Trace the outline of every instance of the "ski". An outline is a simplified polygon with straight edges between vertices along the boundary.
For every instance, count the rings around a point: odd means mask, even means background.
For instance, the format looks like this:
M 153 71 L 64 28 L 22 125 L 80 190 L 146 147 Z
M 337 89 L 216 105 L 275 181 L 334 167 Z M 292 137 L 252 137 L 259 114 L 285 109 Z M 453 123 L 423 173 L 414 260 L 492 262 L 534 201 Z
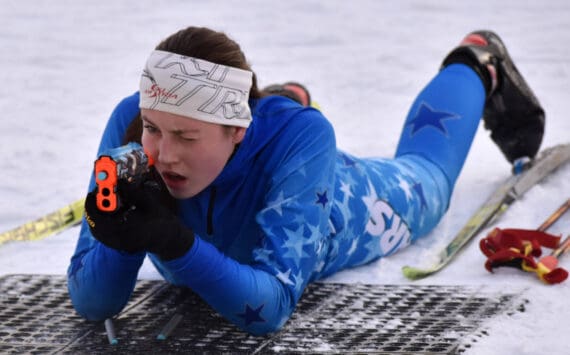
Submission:
M 38 219 L 24 224 L 11 230 L 0 234 L 0 245 L 6 242 L 13 241 L 24 241 L 39 240 L 62 231 L 67 228 L 77 224 L 81 221 L 83 214 L 84 199 L 80 199 L 70 204 Z
M 439 271 L 449 264 L 459 251 L 484 228 L 506 211 L 511 204 L 518 199 L 527 191 L 559 167 L 570 160 L 570 144 L 562 144 L 544 150 L 521 172 L 506 179 L 471 217 L 451 242 L 439 253 L 437 262 L 426 268 L 403 266 L 402 271 L 406 278 L 413 280 L 424 278 Z

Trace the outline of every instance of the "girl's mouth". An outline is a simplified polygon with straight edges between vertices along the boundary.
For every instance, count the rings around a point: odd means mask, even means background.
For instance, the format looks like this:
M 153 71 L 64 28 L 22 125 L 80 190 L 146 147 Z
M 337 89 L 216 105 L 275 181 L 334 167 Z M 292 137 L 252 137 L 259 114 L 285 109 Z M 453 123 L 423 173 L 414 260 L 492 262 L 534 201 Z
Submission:
M 162 177 L 165 183 L 168 187 L 174 188 L 179 187 L 183 184 L 184 184 L 187 179 L 186 177 L 171 171 L 167 171 L 162 173 Z

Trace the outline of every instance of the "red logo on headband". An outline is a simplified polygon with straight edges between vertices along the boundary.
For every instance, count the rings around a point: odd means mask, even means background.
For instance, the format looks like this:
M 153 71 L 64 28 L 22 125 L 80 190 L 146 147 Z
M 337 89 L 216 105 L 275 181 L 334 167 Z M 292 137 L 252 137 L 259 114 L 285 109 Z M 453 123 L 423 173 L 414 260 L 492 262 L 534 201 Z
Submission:
M 179 97 L 175 94 L 167 91 L 166 89 L 162 88 L 156 84 L 153 84 L 150 89 L 145 90 L 145 94 L 147 94 L 149 98 L 156 97 L 160 97 L 168 99 L 176 99 Z

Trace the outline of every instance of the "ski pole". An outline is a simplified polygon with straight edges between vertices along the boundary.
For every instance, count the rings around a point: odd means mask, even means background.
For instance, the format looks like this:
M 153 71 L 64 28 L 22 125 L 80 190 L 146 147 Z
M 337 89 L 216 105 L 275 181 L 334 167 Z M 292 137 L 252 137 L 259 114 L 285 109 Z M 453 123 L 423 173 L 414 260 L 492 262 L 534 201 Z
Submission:
M 547 230 L 551 226 L 569 209 L 570 209 L 570 198 L 560 206 L 554 213 L 549 216 L 545 222 L 538 227 L 538 230 L 543 232 Z
M 556 278 L 556 280 L 560 279 L 564 280 L 568 275 L 564 276 L 565 270 L 561 269 L 557 269 L 559 258 L 570 249 L 570 235 L 564 241 L 560 243 L 558 247 L 551 252 L 551 254 L 540 259 L 537 263 L 537 268 L 533 270 L 532 268 L 526 269 L 523 262 L 523 268 L 526 271 L 535 271 L 540 279 L 548 283 L 552 283 Z M 559 207 L 538 229 L 540 231 L 544 231 L 552 225 L 566 212 L 570 209 L 570 199 L 569 199 Z
M 560 246 L 551 253 L 551 256 L 558 258 L 566 253 L 570 251 L 570 234 L 560 245 Z
M 563 255 L 567 252 L 570 251 L 570 234 L 559 246 L 559 247 L 552 251 L 551 256 L 558 258 Z M 570 209 L 570 199 L 569 199 L 554 213 L 559 215 L 560 216 L 568 210 Z

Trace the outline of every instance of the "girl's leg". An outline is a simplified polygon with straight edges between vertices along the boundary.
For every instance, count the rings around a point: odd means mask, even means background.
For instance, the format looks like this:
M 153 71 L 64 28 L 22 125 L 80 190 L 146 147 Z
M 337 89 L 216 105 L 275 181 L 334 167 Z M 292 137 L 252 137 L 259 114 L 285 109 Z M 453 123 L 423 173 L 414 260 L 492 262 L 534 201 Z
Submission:
M 486 93 L 482 82 L 478 75 L 468 66 L 461 64 L 454 64 L 446 67 L 436 76 L 418 96 L 411 107 L 402 132 L 396 153 L 397 158 L 404 157 L 410 155 L 427 161 L 433 164 L 442 171 L 447 181 L 447 187 L 443 186 L 449 197 L 464 163 L 480 121 L 484 108 Z
M 414 102 L 406 119 L 395 159 L 360 159 L 343 153 L 339 154 L 337 166 L 337 187 L 335 195 L 335 206 L 332 213 L 332 225 L 336 226 L 330 241 L 330 257 L 323 274 L 327 275 L 342 268 L 359 265 L 392 253 L 431 231 L 447 210 L 452 190 L 466 157 L 479 124 L 485 102 L 485 89 L 478 75 L 465 64 L 453 64 L 445 68 L 423 89 Z

